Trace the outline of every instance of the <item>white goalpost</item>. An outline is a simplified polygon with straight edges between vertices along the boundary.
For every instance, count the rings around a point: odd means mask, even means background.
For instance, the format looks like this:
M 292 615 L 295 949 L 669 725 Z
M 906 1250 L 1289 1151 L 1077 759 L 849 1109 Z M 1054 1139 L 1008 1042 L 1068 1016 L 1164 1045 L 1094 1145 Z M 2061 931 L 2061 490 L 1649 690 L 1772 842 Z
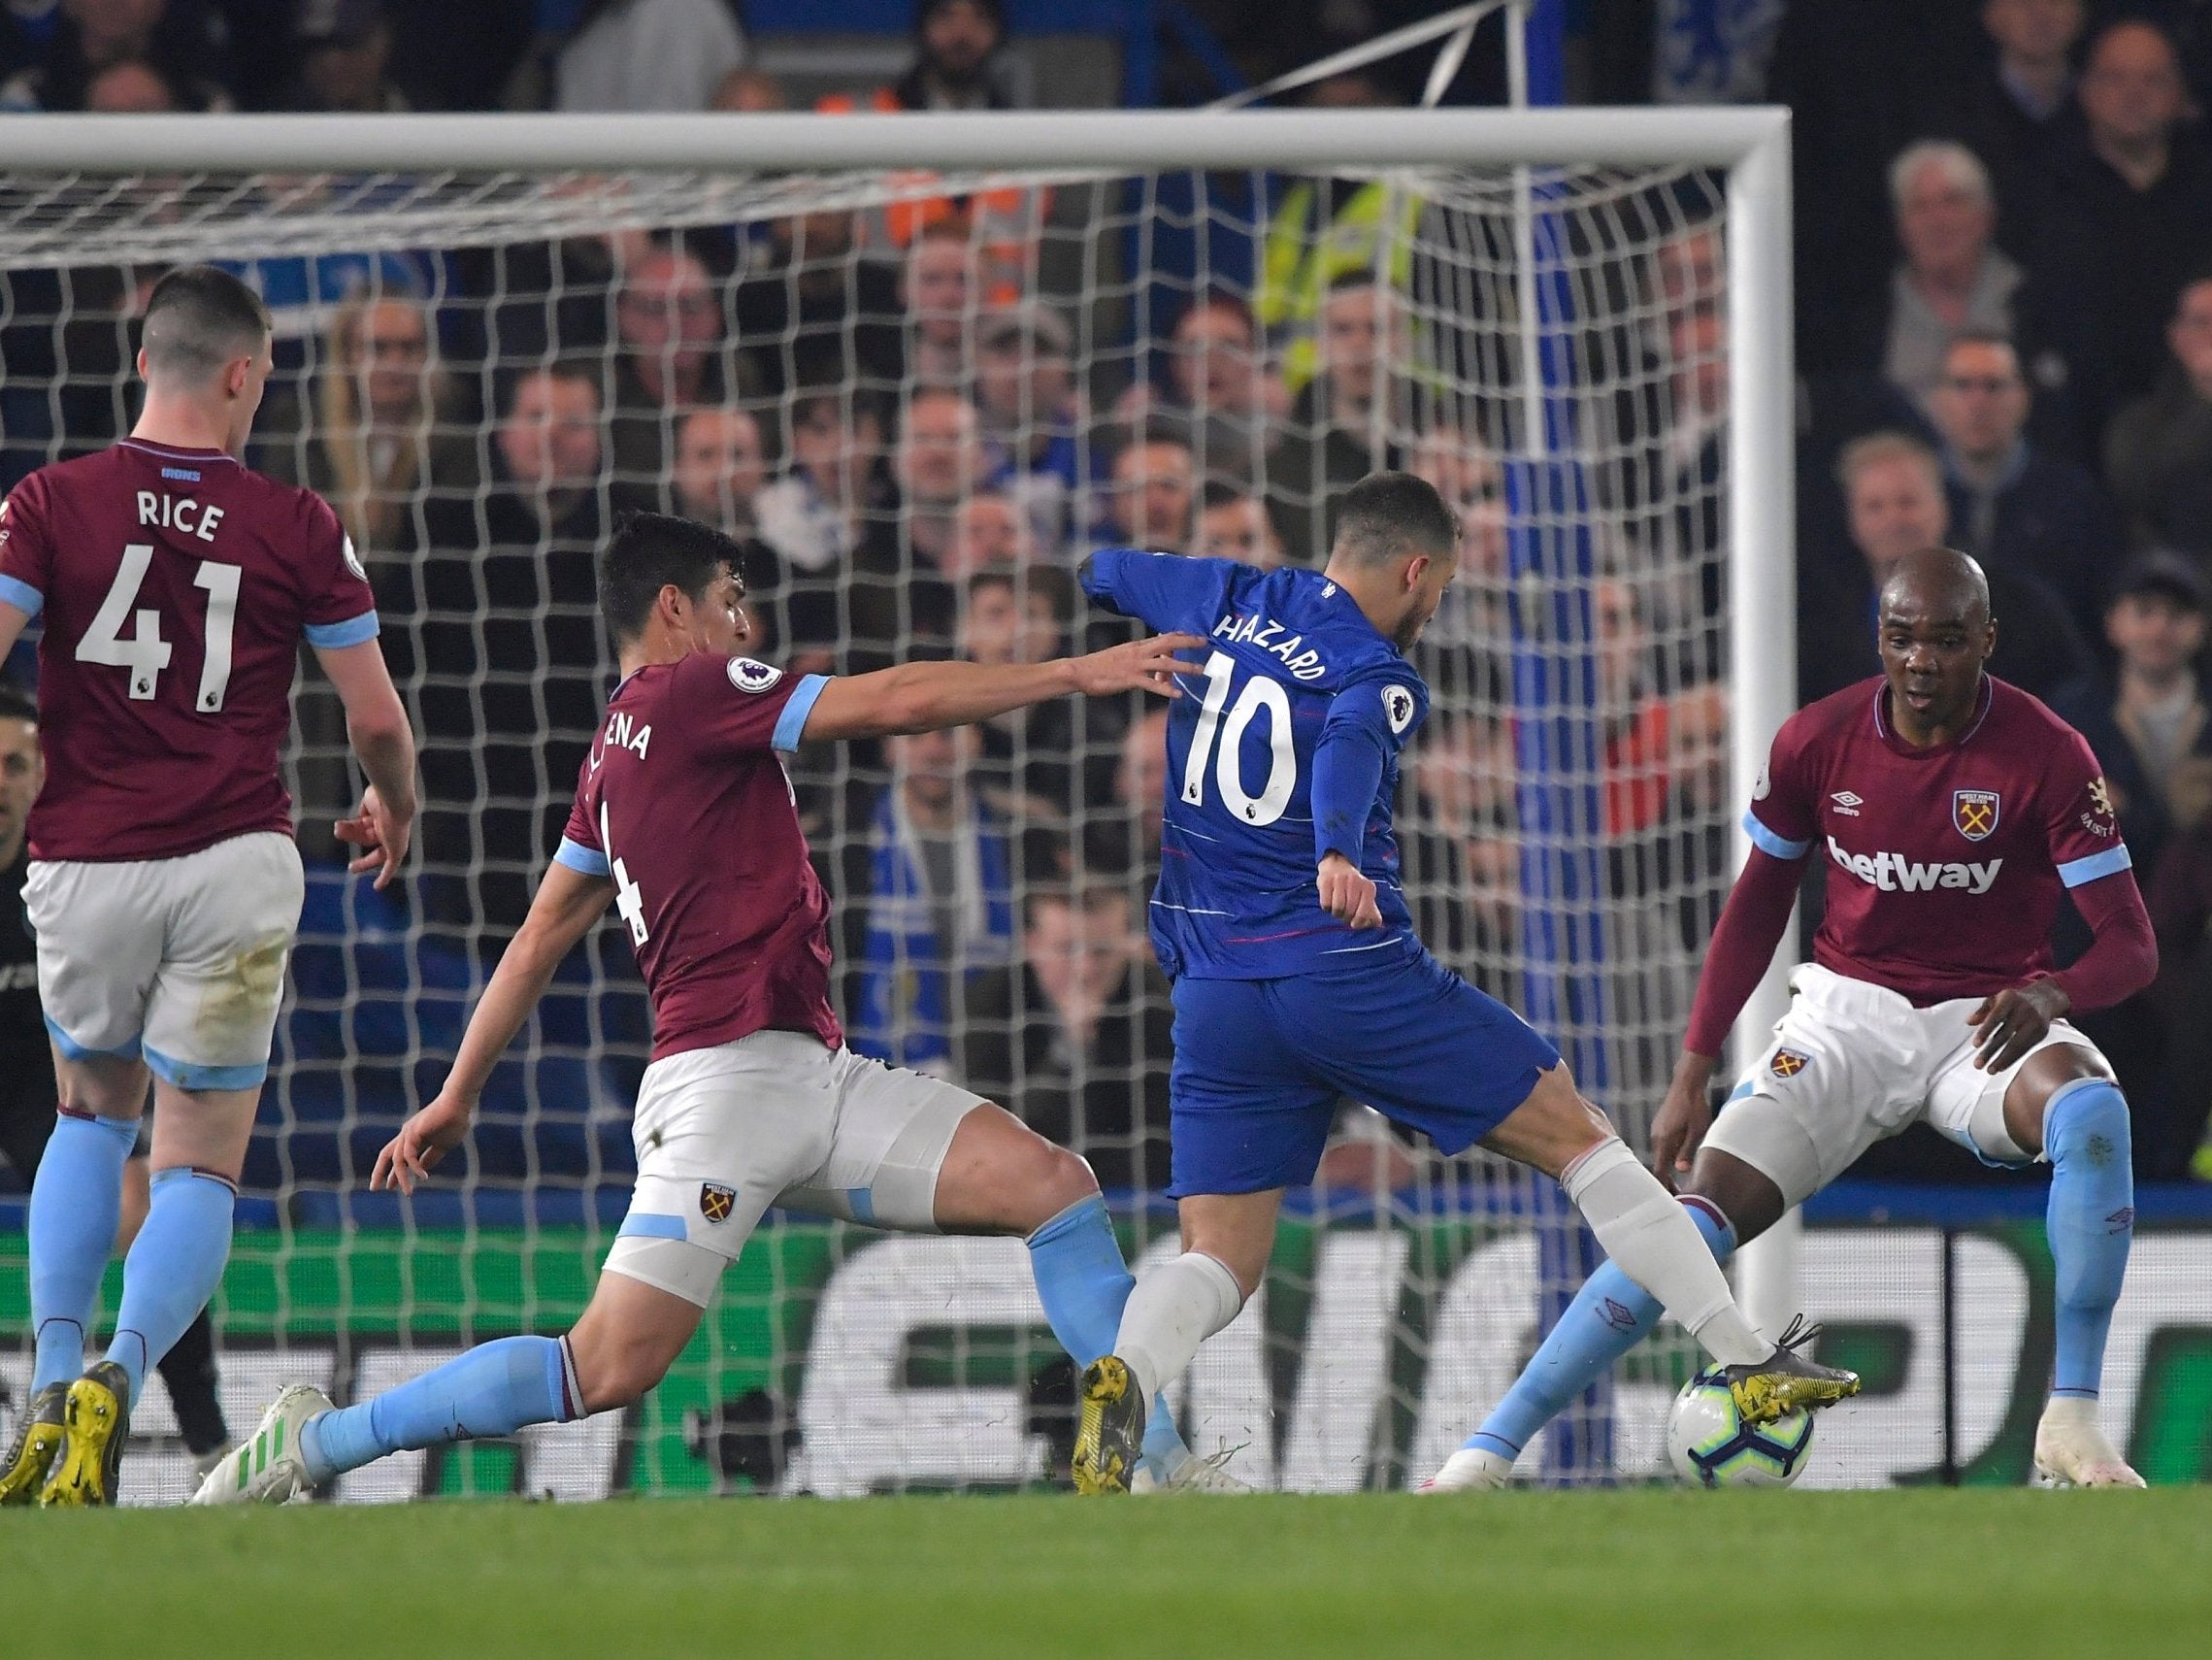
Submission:
M 571 1318 L 621 1213 L 628 1101 L 647 1034 L 620 929 L 581 952 L 492 1091 L 476 1151 L 413 1210 L 364 1193 L 373 1146 L 434 1088 L 572 787 L 578 739 L 610 667 L 589 605 L 590 548 L 624 505 L 711 513 L 759 548 L 778 658 L 850 669 L 918 651 L 983 651 L 974 577 L 1004 569 L 1043 627 L 1081 640 L 1066 581 L 1088 548 L 1179 523 L 1196 552 L 1215 513 L 1306 559 L 1326 548 L 1329 497 L 1369 466 L 1420 470 L 1467 515 L 1462 585 L 1420 651 L 1437 711 L 1404 767 L 1405 887 L 1438 955 L 1531 1014 L 1639 1145 L 1663 1093 L 1717 904 L 1746 850 L 1740 813 L 1795 695 L 1790 120 L 1780 109 L 868 116 L 18 117 L 0 183 L 0 461 L 7 481 L 127 425 L 131 298 L 149 268 L 204 258 L 247 272 L 280 311 L 280 373 L 253 461 L 343 498 L 378 587 L 395 672 L 424 732 L 428 826 L 410 900 L 389 906 L 320 871 L 248 1181 L 253 1208 L 218 1309 L 233 1424 L 295 1376 L 356 1398 L 479 1339 Z M 1040 1480 L 1068 1411 L 1016 1243 L 913 1240 L 779 1214 L 762 1230 L 670 1384 L 632 1413 L 349 1477 L 344 1499 L 482 1490 L 862 1492 Z M 1112 885 L 1139 919 L 1146 871 L 1142 732 L 1115 714 L 986 733 L 951 755 L 804 755 L 793 783 L 841 913 L 842 1014 L 882 1053 L 981 1079 L 1107 1171 L 1133 1259 L 1167 1243 L 1159 989 L 1129 961 L 1125 1047 L 1065 1043 L 1025 980 L 1025 903 Z M 1327 1490 L 1403 1486 L 1479 1422 L 1588 1260 L 1549 1184 L 1483 1156 L 1439 1160 L 1348 1116 L 1326 1181 L 1299 1202 L 1268 1286 L 1178 1391 L 1199 1446 L 1258 1484 Z M 1656 1474 L 1661 1418 L 1693 1350 L 1670 1326 L 1523 1466 L 1567 1482 Z M 983 848 L 958 916 L 895 917 L 883 884 L 909 783 L 928 776 L 955 801 L 945 837 Z M 293 762 L 303 818 L 345 793 L 343 746 L 311 684 Z M 1768 1327 L 1799 1307 L 1795 1247 L 1786 1234 L 1742 1258 L 1746 1305 Z M 177 1497 L 183 1460 L 153 1443 L 135 1498 Z M 1755 1044 L 1788 1001 L 1776 968 L 1737 1025 Z M 963 946 L 939 963 L 917 942 L 941 923 Z M 931 300 L 930 247 L 947 248 L 947 299 Z M 0 1274 L 19 1281 L 20 1240 L 0 1233 Z

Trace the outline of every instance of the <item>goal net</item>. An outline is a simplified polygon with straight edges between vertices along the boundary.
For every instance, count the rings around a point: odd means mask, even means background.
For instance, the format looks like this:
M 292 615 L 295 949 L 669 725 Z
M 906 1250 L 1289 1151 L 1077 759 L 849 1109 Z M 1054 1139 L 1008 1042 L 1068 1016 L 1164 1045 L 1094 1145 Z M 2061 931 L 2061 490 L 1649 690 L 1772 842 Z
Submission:
M 930 167 L 927 123 L 906 166 L 836 170 L 425 170 L 15 172 L 0 186 L 5 481 L 128 430 L 134 311 L 162 266 L 215 259 L 248 275 L 276 311 L 279 369 L 254 435 L 254 464 L 331 498 L 377 586 L 387 655 L 421 734 L 425 811 L 413 879 L 389 900 L 345 878 L 326 825 L 355 787 L 333 700 L 304 672 L 292 770 L 311 892 L 218 1322 L 234 1428 L 288 1378 L 359 1399 L 488 1336 L 563 1327 L 579 1308 L 628 1198 L 630 1106 L 649 1026 L 624 931 L 611 920 L 575 955 L 486 1093 L 473 1141 L 411 1205 L 366 1191 L 375 1149 L 432 1093 L 554 841 L 613 664 L 593 605 L 592 557 L 617 514 L 641 506 L 710 519 L 745 541 L 757 654 L 789 666 L 851 671 L 925 654 L 1009 661 L 1113 638 L 1070 581 L 1089 548 L 1119 543 L 1265 561 L 1321 558 L 1337 492 L 1383 466 L 1429 477 L 1463 515 L 1461 577 L 1417 652 L 1435 706 L 1406 764 L 1398 816 L 1408 899 L 1436 955 L 1534 1019 L 1639 1146 L 1664 1089 L 1700 952 L 1732 869 L 1732 743 L 1748 694 L 1731 680 L 1732 349 L 1760 294 L 1731 293 L 1727 170 L 1676 162 L 1467 165 L 1443 143 L 1426 164 L 1262 167 L 1194 145 L 1174 167 Z M 789 771 L 837 913 L 840 1005 L 857 1047 L 966 1079 L 1094 1162 L 1138 1262 L 1173 1247 L 1166 1157 L 1169 1009 L 1140 939 L 1159 834 L 1160 718 L 1141 708 L 1056 708 L 958 735 L 803 751 Z M 437 1493 L 730 1490 L 826 1493 L 1040 1482 L 1066 1468 L 1073 1394 L 1014 1242 L 902 1239 L 780 1212 L 761 1228 L 669 1381 L 633 1411 L 359 1471 L 339 1485 L 348 1501 Z M 1348 1108 L 1313 1190 L 1294 1195 L 1267 1286 L 1173 1393 L 1196 1446 L 1255 1484 L 1326 1491 L 1399 1486 L 1425 1474 L 1480 1422 L 1595 1257 L 1552 1183 L 1481 1155 L 1446 1160 Z M 1655 1475 L 1663 1411 L 1694 1352 L 1670 1326 L 1529 1452 L 1524 1468 L 1563 1481 Z M 174 1500 L 187 1480 L 151 1390 L 132 1497 Z

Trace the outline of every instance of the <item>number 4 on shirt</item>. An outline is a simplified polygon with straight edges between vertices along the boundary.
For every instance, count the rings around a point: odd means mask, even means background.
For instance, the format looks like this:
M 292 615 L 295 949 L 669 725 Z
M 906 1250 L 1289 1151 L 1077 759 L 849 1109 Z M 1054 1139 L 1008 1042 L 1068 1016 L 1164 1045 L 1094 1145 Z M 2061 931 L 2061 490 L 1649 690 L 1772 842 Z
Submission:
M 133 607 L 155 551 L 151 544 L 126 545 L 115 581 L 74 653 L 76 660 L 124 668 L 129 674 L 128 696 L 144 702 L 155 697 L 159 675 L 170 664 L 174 647 L 161 637 L 158 609 Z M 221 711 L 233 664 L 233 638 L 242 568 L 213 561 L 200 562 L 193 584 L 209 592 L 202 675 L 194 706 L 200 714 Z M 126 618 L 135 625 L 128 639 L 122 633 Z

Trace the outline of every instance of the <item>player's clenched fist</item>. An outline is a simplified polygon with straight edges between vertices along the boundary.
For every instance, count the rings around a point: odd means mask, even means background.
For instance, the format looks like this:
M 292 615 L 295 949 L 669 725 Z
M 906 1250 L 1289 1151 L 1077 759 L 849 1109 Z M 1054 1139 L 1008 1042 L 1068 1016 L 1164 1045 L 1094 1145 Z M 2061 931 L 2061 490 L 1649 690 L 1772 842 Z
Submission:
M 1317 874 L 1320 905 L 1329 914 L 1360 931 L 1383 926 L 1376 896 L 1376 884 L 1341 853 L 1331 852 L 1319 863 Z
M 1184 633 L 1170 633 L 1121 645 L 1073 659 L 1077 689 L 1088 696 L 1106 695 L 1139 688 L 1172 698 L 1181 695 L 1173 678 L 1179 674 L 1204 674 L 1205 664 L 1179 657 L 1176 653 L 1201 648 L 1205 644 L 1202 637 Z

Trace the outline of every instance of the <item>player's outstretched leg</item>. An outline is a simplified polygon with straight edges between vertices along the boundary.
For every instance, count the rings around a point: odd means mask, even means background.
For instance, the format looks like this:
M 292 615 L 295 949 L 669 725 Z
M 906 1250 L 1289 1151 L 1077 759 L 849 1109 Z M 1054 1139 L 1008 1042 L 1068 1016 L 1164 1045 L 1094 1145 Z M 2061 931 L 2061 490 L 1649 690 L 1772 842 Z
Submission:
M 368 1401 L 337 1410 L 316 1390 L 297 1386 L 281 1393 L 255 1430 L 210 1473 L 191 1502 L 197 1505 L 281 1503 L 388 1454 L 479 1438 L 509 1436 L 534 1424 L 567 1422 L 587 1413 L 629 1405 L 656 1384 L 697 1329 L 705 1305 L 611 1269 L 603 1274 L 586 1312 L 567 1337 L 521 1336 L 489 1342 Z M 678 1240 L 648 1242 L 705 1258 L 710 1254 Z M 710 1293 L 725 1259 L 717 1258 L 702 1277 Z
M 1565 1066 L 1543 1073 L 1528 1099 L 1484 1141 L 1487 1146 L 1557 1176 L 1611 1260 L 1627 1278 L 1656 1298 L 1721 1363 L 1739 1410 L 1752 1421 L 1768 1421 L 1791 1410 L 1823 1408 L 1858 1392 L 1857 1376 L 1809 1361 L 1789 1346 L 1766 1343 L 1750 1325 L 1733 1300 L 1710 1242 L 1690 1215 L 1614 1134 L 1600 1112 L 1577 1095 Z M 1493 1474 L 1500 1448 L 1469 1457 L 1456 1456 L 1440 1485 L 1496 1485 L 1473 1476 Z
M 2141 1487 L 2144 1483 L 2108 1440 L 2096 1418 L 2104 1346 L 2129 1254 L 2134 1217 L 2128 1104 L 2116 1085 L 2104 1078 L 2076 1078 L 2052 1090 L 2043 1111 L 2043 1145 L 2054 1169 L 2045 1222 L 2056 1270 L 2056 1350 L 2052 1392 L 2037 1429 L 2033 1458 L 2038 1482 L 2056 1485 Z
M 1188 1367 L 1204 1341 L 1233 1321 L 1265 1266 L 1282 1193 L 1279 1188 L 1249 1194 L 1193 1196 L 1180 1202 L 1184 1252 L 1139 1278 L 1124 1311 L 1111 1353 L 1086 1368 L 1079 1393 L 1082 1412 L 1075 1450 L 1074 1477 L 1079 1492 L 1098 1494 L 1129 1491 L 1138 1467 L 1136 1440 L 1145 1433 L 1161 1389 Z
M 1662 1303 L 1631 1278 L 1619 1264 L 1608 1259 L 1590 1276 L 1509 1390 L 1478 1429 L 1427 1484 L 1434 1491 L 1504 1486 L 1515 1461 L 1538 1432 L 1657 1327 L 1665 1311 Z M 1680 1201 L 1718 1264 L 1725 1267 L 1737 1247 L 1735 1236 L 1726 1217 L 1707 1200 L 1686 1196 Z
M 1083 1159 L 1046 1140 L 996 1105 L 985 1103 L 963 1108 L 941 1159 L 928 1174 L 927 1215 L 905 1215 L 896 1192 L 909 1185 L 889 1160 L 878 1172 L 873 1209 L 876 1220 L 890 1226 L 930 1226 L 947 1233 L 1023 1232 L 1040 1303 L 1052 1331 L 1079 1369 L 1086 1371 L 1110 1352 L 1137 1282 L 1127 1266 L 1094 1176 Z M 1130 1470 L 1141 1465 L 1153 1485 L 1172 1486 L 1193 1461 L 1171 1412 L 1137 1418 Z

